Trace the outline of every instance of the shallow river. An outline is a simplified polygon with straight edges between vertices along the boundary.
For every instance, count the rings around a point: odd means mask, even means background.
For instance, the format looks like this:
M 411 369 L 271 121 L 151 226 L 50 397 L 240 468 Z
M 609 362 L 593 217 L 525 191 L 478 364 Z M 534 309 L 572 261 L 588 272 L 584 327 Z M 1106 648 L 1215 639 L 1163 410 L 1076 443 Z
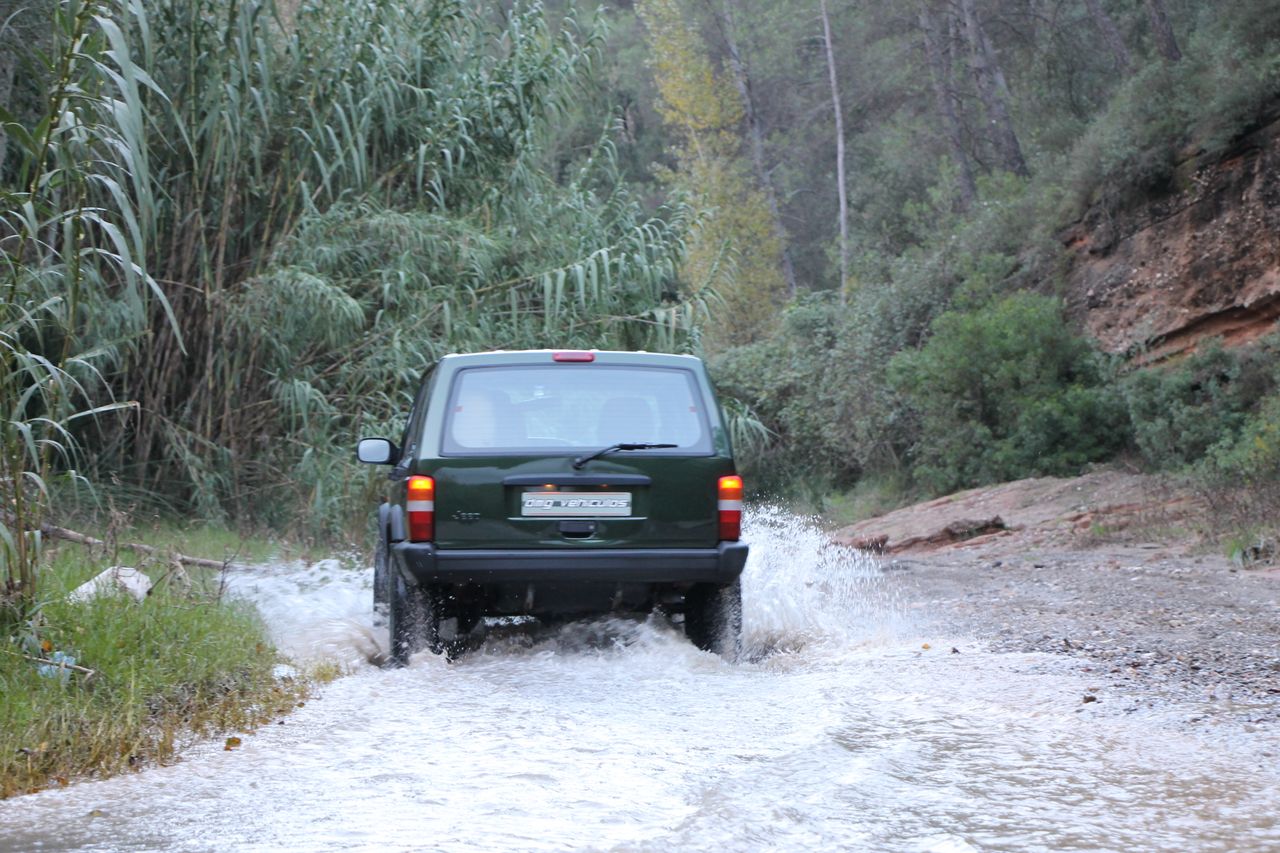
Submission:
M 1279 850 L 1280 780 L 1272 735 L 1193 730 L 1178 723 L 1187 709 L 1126 713 L 1116 701 L 1081 704 L 1093 684 L 1074 661 L 1053 656 L 990 654 L 971 638 L 934 636 L 907 582 L 862 555 L 827 546 L 817 529 L 793 517 L 765 511 L 751 519 L 744 620 L 752 661 L 731 665 L 693 648 L 665 621 L 603 620 L 538 631 L 535 626 L 495 626 L 482 649 L 452 666 L 426 654 L 402 670 L 381 670 L 365 660 L 385 638 L 369 619 L 369 573 L 334 562 L 264 566 L 235 576 L 235 590 L 257 602 L 284 648 L 299 659 L 335 658 L 351 670 L 282 722 L 243 735 L 242 747 L 224 752 L 221 740 L 191 747 L 177 765 L 0 802 L 0 850 L 866 850 L 870 851 L 1077 850 Z

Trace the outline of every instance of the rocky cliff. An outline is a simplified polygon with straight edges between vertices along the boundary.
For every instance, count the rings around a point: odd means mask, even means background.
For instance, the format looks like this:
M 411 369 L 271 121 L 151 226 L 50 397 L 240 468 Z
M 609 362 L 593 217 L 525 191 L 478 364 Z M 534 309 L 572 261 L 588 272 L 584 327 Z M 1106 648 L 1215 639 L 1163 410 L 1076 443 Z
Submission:
M 1069 314 L 1109 352 L 1129 354 L 1142 364 L 1190 350 L 1207 337 L 1219 337 L 1229 346 L 1251 341 L 1272 331 L 1280 314 L 1280 119 L 1276 119 L 1238 140 L 1225 154 L 1190 153 L 1179 166 L 1171 190 L 1118 212 L 1108 213 L 1099 205 L 1062 235 L 1070 257 L 1066 296 Z

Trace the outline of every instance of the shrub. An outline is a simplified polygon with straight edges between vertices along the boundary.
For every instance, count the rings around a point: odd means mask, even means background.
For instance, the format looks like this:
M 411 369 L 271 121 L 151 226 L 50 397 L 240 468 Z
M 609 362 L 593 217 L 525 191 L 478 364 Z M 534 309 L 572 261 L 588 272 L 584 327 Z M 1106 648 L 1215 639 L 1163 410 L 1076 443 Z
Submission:
M 1274 356 L 1275 342 L 1269 342 L 1249 349 L 1227 350 L 1215 343 L 1173 367 L 1148 369 L 1133 374 L 1122 383 L 1135 443 L 1144 460 L 1156 470 L 1171 470 L 1184 468 L 1200 460 L 1215 446 L 1226 448 L 1234 445 L 1261 399 L 1276 388 L 1276 379 L 1271 364 Z
M 1204 471 L 1222 482 L 1233 485 L 1255 486 L 1265 481 L 1280 482 L 1280 395 L 1273 394 L 1265 398 L 1257 411 L 1244 420 L 1237 435 L 1220 441 L 1209 449 L 1203 462 Z
M 772 443 L 749 456 L 747 472 L 757 486 L 774 493 L 787 492 L 803 476 L 816 471 L 839 478 L 846 467 L 834 454 L 825 433 L 830 427 L 831 413 L 821 399 L 823 382 L 818 378 L 826 375 L 840 329 L 839 309 L 826 294 L 799 297 L 784 314 L 778 331 L 767 339 L 728 350 L 714 358 L 709 365 L 717 385 L 728 398 L 744 402 L 774 437 Z
M 1089 343 L 1065 327 L 1058 300 L 1030 293 L 1018 293 L 982 311 L 945 313 L 932 324 L 932 335 L 922 349 L 900 352 L 889 364 L 890 385 L 907 399 L 919 422 L 919 437 L 909 457 L 913 476 L 922 485 L 937 492 L 1034 475 L 1077 473 L 1084 464 L 1106 458 L 1123 445 L 1127 431 L 1124 408 L 1114 391 L 1105 384 L 1106 364 Z
M 1194 482 L 1213 508 L 1213 530 L 1224 538 L 1228 554 L 1240 561 L 1274 558 L 1280 515 L 1280 394 L 1272 394 L 1263 399 L 1257 411 L 1245 419 L 1237 435 L 1225 437 L 1211 448 L 1204 459 L 1195 466 Z

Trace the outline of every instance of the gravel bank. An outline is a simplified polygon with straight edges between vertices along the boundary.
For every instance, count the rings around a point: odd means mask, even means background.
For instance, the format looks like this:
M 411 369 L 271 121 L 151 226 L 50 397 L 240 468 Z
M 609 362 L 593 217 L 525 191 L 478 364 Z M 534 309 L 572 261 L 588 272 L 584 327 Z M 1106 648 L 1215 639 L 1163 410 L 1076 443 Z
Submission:
M 1122 701 L 1127 712 L 1176 701 L 1187 710 L 1188 722 L 1227 718 L 1248 724 L 1280 722 L 1280 572 L 1276 570 L 1239 570 L 1224 558 L 1176 554 L 1157 546 L 1124 546 L 1084 550 L 1020 550 L 1007 539 L 997 547 L 959 549 L 884 558 L 885 571 L 901 575 L 927 625 L 939 631 L 975 637 L 997 650 L 1050 652 L 1079 658 L 1082 671 L 1097 673 L 1098 690 L 1081 698 L 1082 702 Z

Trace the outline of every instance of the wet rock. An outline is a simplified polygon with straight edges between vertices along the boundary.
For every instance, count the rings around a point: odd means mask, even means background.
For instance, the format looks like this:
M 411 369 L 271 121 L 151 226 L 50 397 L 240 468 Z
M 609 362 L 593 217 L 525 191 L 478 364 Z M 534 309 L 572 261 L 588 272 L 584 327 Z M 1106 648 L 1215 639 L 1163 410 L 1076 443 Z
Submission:
M 883 550 L 889 539 L 888 534 L 880 534 L 878 535 L 873 535 L 853 537 L 844 543 L 856 549 L 879 552 Z

